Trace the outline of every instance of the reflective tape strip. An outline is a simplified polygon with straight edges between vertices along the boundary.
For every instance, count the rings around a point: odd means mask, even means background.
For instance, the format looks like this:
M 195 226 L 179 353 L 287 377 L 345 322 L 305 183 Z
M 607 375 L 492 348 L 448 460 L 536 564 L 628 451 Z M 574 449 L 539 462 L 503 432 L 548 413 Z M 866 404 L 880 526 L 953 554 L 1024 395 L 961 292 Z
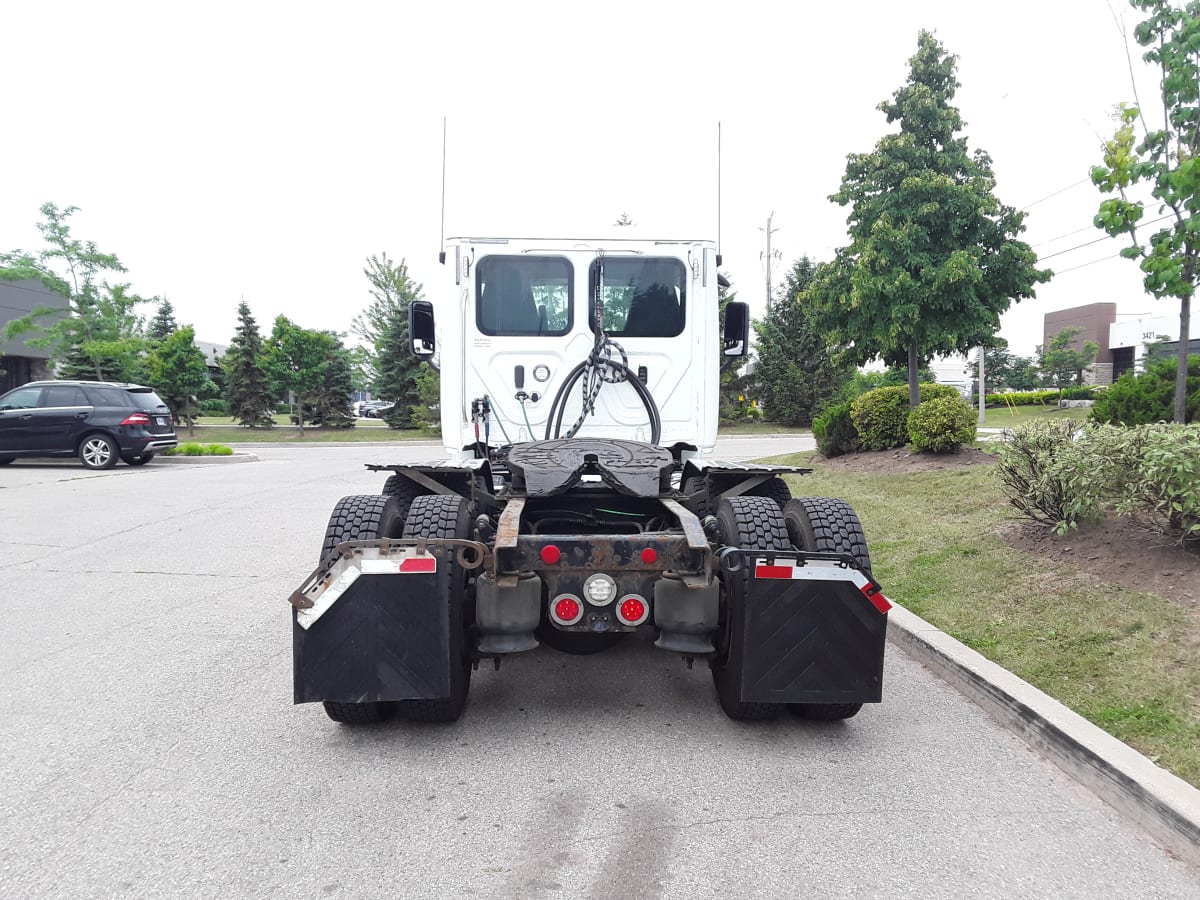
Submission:
M 769 565 L 760 559 L 755 566 L 754 575 L 756 579 L 800 580 L 817 581 L 847 581 L 853 583 L 880 613 L 886 614 L 892 605 L 875 584 L 858 570 L 837 565 Z
M 408 574 L 416 574 L 418 573 L 427 574 L 436 572 L 436 558 L 432 556 L 425 556 L 421 557 L 410 557 L 403 560 L 399 567 L 398 572 Z

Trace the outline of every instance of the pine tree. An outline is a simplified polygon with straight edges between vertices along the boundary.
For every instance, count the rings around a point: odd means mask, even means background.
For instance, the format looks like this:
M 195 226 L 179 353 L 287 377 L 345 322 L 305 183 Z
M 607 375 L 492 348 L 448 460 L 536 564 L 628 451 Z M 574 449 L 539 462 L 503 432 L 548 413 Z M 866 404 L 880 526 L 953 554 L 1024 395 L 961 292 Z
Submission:
M 412 407 L 421 403 L 417 377 L 425 364 L 412 355 L 408 327 L 408 309 L 410 302 L 422 298 L 422 286 L 410 279 L 404 259 L 394 264 L 384 252 L 381 257 L 369 256 L 364 272 L 371 286 L 372 304 L 353 321 L 353 331 L 366 340 L 373 349 L 375 374 L 371 389 L 379 397 L 395 404 L 385 417 L 391 428 L 417 428 L 412 416 Z
M 147 338 L 154 341 L 162 341 L 179 328 L 175 319 L 173 305 L 166 297 L 158 301 L 157 312 L 147 327 L 146 332 Z
M 836 397 L 852 375 L 853 367 L 848 363 L 838 361 L 839 354 L 818 327 L 809 295 L 816 269 L 810 257 L 804 256 L 795 262 L 786 277 L 784 290 L 778 298 L 771 301 L 765 319 L 754 324 L 758 340 L 756 347 L 757 363 L 754 373 L 754 381 L 764 406 L 764 414 L 771 421 L 791 426 L 807 426 L 821 409 Z
M 872 153 L 850 155 L 840 189 L 831 199 L 852 209 L 848 220 L 851 245 L 837 251 L 835 262 L 821 266 L 811 293 L 825 328 L 835 334 L 855 363 L 881 356 L 889 363 L 908 364 L 911 405 L 918 403 L 917 380 L 920 364 L 936 355 L 967 351 L 990 341 L 1011 301 L 1034 296 L 1034 287 L 1053 273 L 1035 268 L 1036 256 L 1027 244 L 1015 238 L 1023 231 L 1024 213 L 998 202 L 990 157 L 981 151 L 969 154 L 960 113 L 951 103 L 959 84 L 955 79 L 956 61 L 930 33 L 922 30 L 906 84 L 878 108 L 900 129 L 880 139 Z
M 256 323 L 247 304 L 243 300 L 238 307 L 239 326 L 223 361 L 227 379 L 227 397 L 230 413 L 240 424 L 254 428 L 274 426 L 275 422 L 273 417 L 274 397 L 262 367 L 263 341 Z
M 350 428 L 355 424 L 350 405 L 350 396 L 353 391 L 352 365 L 349 353 L 336 335 L 329 333 L 331 343 L 327 352 L 327 364 L 323 381 L 308 397 L 309 413 L 312 422 L 326 428 Z

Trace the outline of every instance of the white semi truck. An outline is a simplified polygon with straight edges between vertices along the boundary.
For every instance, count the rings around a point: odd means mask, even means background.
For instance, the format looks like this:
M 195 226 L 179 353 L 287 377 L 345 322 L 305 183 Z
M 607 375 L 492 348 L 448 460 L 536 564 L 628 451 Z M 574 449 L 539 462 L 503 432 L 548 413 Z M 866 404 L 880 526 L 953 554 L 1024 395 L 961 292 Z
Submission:
M 409 322 L 414 354 L 439 365 L 444 457 L 422 464 L 370 466 L 388 476 L 380 494 L 345 497 L 333 508 L 317 568 L 293 594 L 294 700 L 322 702 L 329 717 L 343 723 L 373 722 L 397 714 L 423 721 L 455 721 L 464 710 L 473 668 L 545 645 L 566 653 L 595 653 L 640 635 L 657 648 L 710 666 L 719 704 L 734 719 L 767 719 L 785 710 L 814 719 L 845 719 L 880 698 L 888 602 L 873 578 L 862 526 L 852 509 L 838 498 L 793 497 L 782 475 L 809 470 L 715 460 L 720 367 L 748 351 L 749 319 L 746 304 L 730 301 L 720 322 L 716 246 L 703 240 L 581 240 L 457 238 L 442 255 L 449 276 L 437 303 L 413 302 Z

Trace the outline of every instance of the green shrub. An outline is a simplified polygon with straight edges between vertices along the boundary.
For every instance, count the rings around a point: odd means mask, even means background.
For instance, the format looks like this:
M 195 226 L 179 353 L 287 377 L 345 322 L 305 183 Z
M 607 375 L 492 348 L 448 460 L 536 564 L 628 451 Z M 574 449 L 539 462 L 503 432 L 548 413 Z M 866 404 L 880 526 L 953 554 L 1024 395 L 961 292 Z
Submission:
M 202 444 L 198 442 L 186 442 L 166 451 L 166 455 L 177 456 L 224 456 L 233 455 L 233 449 L 225 445 L 212 443 L 208 444 Z
M 959 396 L 938 396 L 922 402 L 909 413 L 907 425 L 910 443 L 917 452 L 945 453 L 958 450 L 964 444 L 973 443 L 976 436 L 976 412 Z
M 229 406 L 226 400 L 219 398 L 212 398 L 200 402 L 196 408 L 196 415 L 200 416 L 219 417 L 224 417 L 229 415 Z
M 908 443 L 909 392 L 907 386 L 895 386 L 875 389 L 856 398 L 851 405 L 851 417 L 863 449 L 880 450 L 903 446 Z M 923 383 L 918 386 L 921 402 L 937 397 L 962 398 L 957 389 L 949 385 Z
M 1092 409 L 1092 419 L 1096 422 L 1127 425 L 1139 425 L 1171 421 L 1173 417 L 1175 380 L 1177 369 L 1176 359 L 1155 360 L 1143 374 L 1127 373 L 1098 395 Z M 1186 422 L 1200 421 L 1200 355 L 1189 356 L 1187 387 Z
M 1074 387 L 1065 389 L 1062 393 L 1063 399 L 1072 400 L 1093 400 L 1098 392 L 1095 387 L 1088 386 L 1086 387 Z
M 859 447 L 859 438 L 851 417 L 851 404 L 846 402 L 832 404 L 827 407 L 813 419 L 813 433 L 820 453 L 827 458 L 833 457 L 857 451 Z
M 1132 427 L 1089 425 L 1085 441 L 1091 454 L 1091 469 L 1106 499 L 1111 501 L 1116 512 L 1179 542 L 1200 541 L 1200 427 L 1164 423 Z
M 1037 523 L 1051 527 L 1061 535 L 1084 521 L 1094 519 L 1099 511 L 1101 492 L 1091 470 L 1091 460 L 1078 439 L 1080 432 L 1078 424 L 1068 419 L 1052 419 L 1032 423 L 1017 429 L 1001 447 L 996 471 L 1009 502 L 1025 516 Z
M 1059 397 L 1059 390 L 1040 390 L 1038 391 L 1018 391 L 1002 393 L 993 393 L 985 395 L 985 404 L 990 406 L 1021 405 L 1038 405 L 1057 404 Z

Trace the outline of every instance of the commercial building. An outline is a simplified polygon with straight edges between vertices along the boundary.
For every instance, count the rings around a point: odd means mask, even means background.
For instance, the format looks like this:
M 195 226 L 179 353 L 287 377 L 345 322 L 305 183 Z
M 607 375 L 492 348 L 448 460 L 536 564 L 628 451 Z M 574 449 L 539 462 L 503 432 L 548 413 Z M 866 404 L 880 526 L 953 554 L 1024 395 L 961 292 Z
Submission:
M 67 309 L 66 298 L 47 289 L 39 280 L 8 282 L 0 280 L 0 393 L 29 382 L 50 377 L 48 349 L 31 346 L 26 342 L 28 338 L 36 338 L 39 331 L 9 340 L 2 340 L 8 323 L 41 308 Z M 48 323 L 51 319 L 43 319 L 42 323 Z

